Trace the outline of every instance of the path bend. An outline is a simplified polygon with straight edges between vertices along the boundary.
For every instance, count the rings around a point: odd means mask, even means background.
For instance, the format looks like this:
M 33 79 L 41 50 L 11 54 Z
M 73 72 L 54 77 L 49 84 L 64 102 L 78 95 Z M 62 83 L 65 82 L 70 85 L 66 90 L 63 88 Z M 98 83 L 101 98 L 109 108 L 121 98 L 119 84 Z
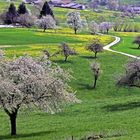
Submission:
M 109 44 L 103 47 L 103 49 L 108 51 L 120 54 L 133 58 L 138 59 L 140 59 L 140 57 L 133 55 L 122 52 L 116 51 L 111 49 L 111 47 L 117 44 L 121 41 L 121 38 L 116 36 L 108 35 L 111 37 L 115 38 L 115 40 Z M 104 34 L 99 34 L 102 35 Z

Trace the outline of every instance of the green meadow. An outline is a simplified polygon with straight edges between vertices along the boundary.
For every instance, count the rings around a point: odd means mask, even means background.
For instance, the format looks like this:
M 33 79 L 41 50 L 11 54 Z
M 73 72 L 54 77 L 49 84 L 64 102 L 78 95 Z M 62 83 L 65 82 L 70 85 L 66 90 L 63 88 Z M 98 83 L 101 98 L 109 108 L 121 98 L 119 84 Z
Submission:
M 140 114 L 139 109 L 140 105 L 139 101 L 140 97 L 139 93 L 139 89 L 133 88 L 134 89 L 126 88 L 119 88 L 115 86 L 115 83 L 119 74 L 123 72 L 123 65 L 127 62 L 128 58 L 124 56 L 112 53 L 105 51 L 99 54 L 97 60 L 94 59 L 93 54 L 85 50 L 85 46 L 87 42 L 96 37 L 85 33 L 80 33 L 77 35 L 73 35 L 71 29 L 66 29 L 57 31 L 56 33 L 52 31 L 48 31 L 44 33 L 39 30 L 39 31 L 23 29 L 0 29 L 0 44 L 1 48 L 5 50 L 6 55 L 11 58 L 15 55 L 17 56 L 22 55 L 26 53 L 30 55 L 35 56 L 41 55 L 43 49 L 48 49 L 51 53 L 55 52 L 58 48 L 59 43 L 63 41 L 67 42 L 72 48 L 75 48 L 79 55 L 70 57 L 67 63 L 64 63 L 62 55 L 50 59 L 65 69 L 70 69 L 73 71 L 72 76 L 75 77 L 71 80 L 70 84 L 75 91 L 78 98 L 82 100 L 82 103 L 73 105 L 65 106 L 62 112 L 57 114 L 52 115 L 39 111 L 34 110 L 32 111 L 20 112 L 17 119 L 17 131 L 18 135 L 12 138 L 9 134 L 9 119 L 5 113 L 1 109 L 0 114 L 1 119 L 0 120 L 1 127 L 0 128 L 0 139 L 6 140 L 9 139 L 13 140 L 17 139 L 24 140 L 61 140 L 71 138 L 73 135 L 75 139 L 79 139 L 87 135 L 92 134 L 103 134 L 107 136 L 107 139 L 113 139 L 125 140 L 132 139 L 139 140 L 140 135 L 139 132 L 140 130 L 138 122 L 140 121 Z M 96 90 L 91 89 L 92 81 L 92 75 L 89 66 L 92 61 L 97 61 L 101 63 L 102 73 L 98 81 Z M 98 36 L 101 40 L 104 45 L 109 43 L 113 41 L 114 39 L 107 36 L 102 37 Z M 125 43 L 127 44 L 127 40 Z
M 101 134 L 105 136 L 105 140 L 140 140 L 140 93 L 138 88 L 125 88 L 127 87 L 120 88 L 116 86 L 116 82 L 119 76 L 124 73 L 124 66 L 129 59 L 128 57 L 118 54 L 106 51 L 98 54 L 96 59 L 94 58 L 94 54 L 86 50 L 85 47 L 91 40 L 98 37 L 104 45 L 108 44 L 115 39 L 107 35 L 102 36 L 98 35 L 91 35 L 86 31 L 79 31 L 77 35 L 74 35 L 72 30 L 67 28 L 65 24 L 66 16 L 67 12 L 72 10 L 67 9 L 54 8 L 55 15 L 60 20 L 57 22 L 64 26 L 55 31 L 53 30 L 46 30 L 45 34 L 42 30 L 20 28 L 8 29 L 6 28 L 0 29 L 0 47 L 5 53 L 8 59 L 6 60 L 26 54 L 36 57 L 42 55 L 42 50 L 47 49 L 52 54 L 58 51 L 60 43 L 64 42 L 68 43 L 70 47 L 75 49 L 78 54 L 75 56 L 70 56 L 65 64 L 63 56 L 59 55 L 50 58 L 52 62 L 56 63 L 66 70 L 72 71 L 72 75 L 73 77 L 69 83 L 70 85 L 76 93 L 77 98 L 81 100 L 82 103 L 64 106 L 62 112 L 51 115 L 41 111 L 24 109 L 24 111 L 19 111 L 17 119 L 17 136 L 9 136 L 10 128 L 9 119 L 2 109 L 0 111 L 0 140 L 71 140 L 73 135 L 74 140 L 79 140 L 84 137 L 90 135 L 96 135 Z M 140 34 L 140 33 L 131 33 L 115 32 L 111 31 L 111 34 L 121 37 L 121 42 L 112 48 L 115 50 L 139 56 L 140 54 L 140 50 L 137 49 L 137 45 L 132 44 L 135 37 Z M 116 17 L 112 15 L 116 12 L 105 10 L 101 13 L 97 13 L 87 10 L 81 12 L 82 18 L 86 18 L 90 21 L 98 18 L 100 16 L 107 18 L 107 20 L 112 20 Z M 93 79 L 89 64 L 96 61 L 101 63 L 101 74 L 97 83 L 97 87 L 94 91 L 92 88 Z M 0 2 L 0 12 L 8 5 L 3 2 Z M 135 22 L 139 25 L 139 17 L 135 17 Z
M 140 33 L 132 33 L 134 32 L 130 33 L 126 32 L 128 33 L 115 33 L 116 36 L 120 36 L 121 38 L 121 43 L 118 44 L 113 47 L 113 49 L 118 51 L 123 52 L 134 55 L 139 56 L 140 56 L 140 50 L 138 49 L 138 45 L 134 44 L 133 43 L 134 40 L 136 36 L 140 35 Z

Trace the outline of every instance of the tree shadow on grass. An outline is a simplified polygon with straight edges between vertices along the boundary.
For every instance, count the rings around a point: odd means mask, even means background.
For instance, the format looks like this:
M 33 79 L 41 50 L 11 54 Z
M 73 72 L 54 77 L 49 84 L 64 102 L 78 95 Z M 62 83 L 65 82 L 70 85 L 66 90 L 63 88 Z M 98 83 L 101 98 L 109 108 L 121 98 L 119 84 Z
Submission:
M 71 64 L 73 64 L 73 62 L 69 60 L 66 61 L 66 62 L 63 60 L 53 60 L 54 63 L 63 64 L 68 64 L 66 63 Z
M 80 56 L 81 58 L 88 59 L 97 59 L 93 56 Z
M 140 50 L 140 49 L 136 47 L 137 48 L 131 47 L 130 48 L 130 49 L 139 50 Z
M 94 90 L 93 86 L 92 86 L 88 84 L 79 83 L 78 85 L 79 85 L 81 90 L 87 89 L 88 90 Z
M 0 140 L 3 140 L 16 139 L 24 138 L 33 137 L 46 135 L 51 133 L 55 133 L 55 131 L 40 131 L 40 132 L 25 134 L 19 134 L 15 136 L 7 135 L 0 135 Z
M 140 107 L 140 102 L 132 102 L 130 103 L 122 104 L 108 105 L 103 107 L 103 109 L 104 109 L 108 112 L 121 111 L 129 110 L 133 109 L 138 108 Z

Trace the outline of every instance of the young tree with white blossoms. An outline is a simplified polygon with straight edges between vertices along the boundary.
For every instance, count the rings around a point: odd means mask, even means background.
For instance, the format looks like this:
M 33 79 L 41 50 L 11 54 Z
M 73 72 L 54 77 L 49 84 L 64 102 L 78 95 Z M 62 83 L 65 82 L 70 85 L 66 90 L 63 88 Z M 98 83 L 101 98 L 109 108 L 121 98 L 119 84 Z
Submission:
M 42 28 L 45 33 L 46 29 L 56 29 L 56 22 L 52 16 L 48 15 L 43 17 L 42 18 L 37 20 L 36 23 L 37 27 L 41 28 L 41 30 Z
M 99 25 L 94 21 L 91 21 L 89 25 L 89 32 L 90 30 L 91 34 L 94 34 L 98 33 L 99 29 Z
M 67 72 L 56 65 L 52 65 L 50 61 L 45 57 L 33 59 L 32 57 L 28 56 L 22 56 L 18 58 L 10 61 L 5 61 L 1 59 L 0 60 L 0 107 L 6 112 L 10 119 L 11 127 L 11 135 L 16 135 L 16 120 L 19 109 L 21 110 L 25 107 L 35 108 L 35 106 L 47 112 L 54 113 L 60 110 L 60 105 L 64 104 L 65 103 L 75 103 L 80 101 L 74 96 L 72 89 L 67 85 L 67 81 L 71 78 L 71 75 Z
M 73 12 L 69 12 L 67 15 L 67 23 L 69 26 L 69 27 L 73 29 L 75 34 L 77 34 L 77 31 L 81 28 L 83 27 L 83 23 L 81 19 L 80 12 L 74 11 Z

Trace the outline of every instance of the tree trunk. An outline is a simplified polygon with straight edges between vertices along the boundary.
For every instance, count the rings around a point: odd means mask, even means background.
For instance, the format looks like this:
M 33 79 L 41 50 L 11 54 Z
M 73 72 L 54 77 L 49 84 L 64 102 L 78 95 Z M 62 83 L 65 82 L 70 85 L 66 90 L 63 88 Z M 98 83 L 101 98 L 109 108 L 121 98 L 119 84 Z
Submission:
M 10 115 L 10 119 L 11 127 L 11 135 L 16 135 L 16 118 L 17 114 L 15 113 L 14 113 Z
M 95 90 L 96 87 L 98 76 L 95 75 L 93 87 Z
M 77 34 L 77 29 L 74 29 L 74 33 Z
M 66 56 L 65 55 L 65 60 L 64 61 L 66 62 L 68 57 Z
M 95 52 L 95 58 L 97 58 L 97 52 Z
M 46 30 L 46 28 L 44 28 L 43 32 L 47 31 Z
M 107 35 L 109 31 L 109 30 L 108 28 L 107 31 Z

